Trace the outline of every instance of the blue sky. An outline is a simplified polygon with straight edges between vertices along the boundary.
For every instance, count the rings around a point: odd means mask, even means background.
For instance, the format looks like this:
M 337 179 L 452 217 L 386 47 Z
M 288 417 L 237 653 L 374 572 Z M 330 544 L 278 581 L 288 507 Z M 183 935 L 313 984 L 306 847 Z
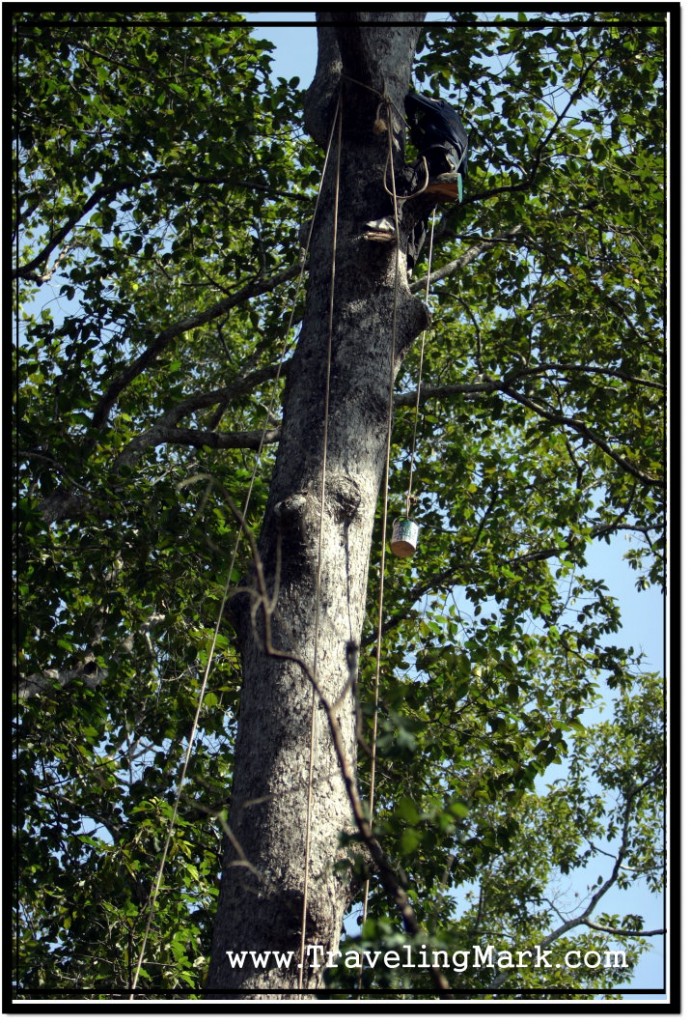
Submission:
M 633 543 L 620 536 L 609 545 L 601 541 L 594 544 L 589 562 L 592 573 L 607 581 L 610 590 L 619 600 L 623 626 L 617 638 L 620 643 L 646 653 L 646 670 L 663 672 L 665 652 L 664 637 L 665 601 L 658 590 L 637 591 L 635 584 L 636 575 L 623 560 L 623 553 Z M 274 74 L 289 80 L 297 75 L 303 88 L 311 83 L 316 64 L 316 31 L 313 27 L 263 25 L 255 29 L 255 34 L 274 43 L 276 48 L 273 54 Z M 649 928 L 661 927 L 663 910 L 660 898 L 651 895 L 644 885 L 636 885 L 626 892 L 611 894 L 603 909 L 611 913 L 628 913 L 633 908 L 644 915 Z M 663 939 L 655 938 L 652 951 L 642 958 L 633 983 L 635 987 L 661 987 L 664 983 Z M 244 12 L 250 22 L 291 21 L 313 21 L 313 12 L 291 10 L 278 13 Z M 446 14 L 436 11 L 430 16 L 437 20 L 444 20 Z

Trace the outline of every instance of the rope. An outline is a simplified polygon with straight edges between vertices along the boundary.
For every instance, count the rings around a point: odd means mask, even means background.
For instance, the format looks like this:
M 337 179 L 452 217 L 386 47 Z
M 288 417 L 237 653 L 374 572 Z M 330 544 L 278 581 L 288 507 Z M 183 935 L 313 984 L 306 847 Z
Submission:
M 390 454 L 393 420 L 393 402 L 395 375 L 395 346 L 397 331 L 397 318 L 399 259 L 397 254 L 395 273 L 391 357 L 391 368 L 387 438 L 387 451 L 385 471 L 383 509 L 382 550 L 380 566 L 375 682 L 374 687 L 374 711 L 372 732 L 370 784 L 368 806 L 370 822 L 373 818 L 377 768 L 376 745 L 378 733 L 378 708 L 381 672 L 381 655 L 383 624 L 384 587 L 388 525 L 388 513 Z M 426 332 L 422 333 L 413 439 L 411 451 L 411 468 L 406 503 L 406 517 L 409 513 L 411 500 L 414 458 L 419 413 Z M 397 247 L 400 251 L 400 232 L 392 146 L 390 129 L 389 134 L 389 156 L 384 172 L 384 187 L 393 200 Z M 434 236 L 434 209 L 432 216 L 425 297 L 426 302 L 429 297 Z M 362 919 L 363 927 L 367 919 L 370 884 L 368 877 L 364 884 Z M 413 195 L 417 195 L 425 190 L 429 181 L 428 163 L 424 157 L 425 185 Z M 390 167 L 394 192 L 389 191 L 386 179 Z M 358 983 L 358 991 L 362 989 L 363 968 L 361 964 Z
M 332 251 L 326 363 L 326 379 L 320 491 L 320 508 L 315 591 L 315 624 L 313 669 L 314 677 L 318 677 L 318 643 L 320 628 L 323 526 L 326 491 L 326 472 L 328 449 L 328 429 L 330 406 L 330 394 L 336 261 L 342 134 L 342 119 L 341 96 L 340 92 L 335 116 L 338 120 L 337 157 L 334 192 L 334 211 L 332 233 Z M 298 989 L 302 989 L 303 983 L 309 877 L 309 864 L 311 848 L 311 825 L 313 794 L 313 775 L 315 755 L 317 694 L 316 687 L 312 687 L 309 765 L 308 770 L 307 813 L 300 950 L 298 969 Z
M 375 678 L 374 687 L 374 709 L 372 729 L 370 782 L 368 804 L 368 811 L 370 823 L 373 819 L 377 763 L 376 748 L 378 733 L 378 708 L 381 673 L 381 652 L 383 629 L 384 588 L 387 544 L 390 459 L 393 419 L 398 304 L 400 249 L 400 231 L 396 191 L 392 142 L 392 128 L 391 105 L 387 100 L 387 108 L 389 121 L 387 169 L 390 165 L 394 190 L 393 197 L 394 221 L 397 241 L 394 280 L 394 292 L 392 322 L 392 337 L 390 353 L 390 376 L 385 468 L 384 474 L 382 540 L 379 580 L 378 613 Z M 366 878 L 364 887 L 362 921 L 363 927 L 367 919 L 369 891 L 369 878 Z M 362 966 L 361 964 L 358 986 L 360 991 L 362 986 Z
M 409 517 L 411 504 L 417 431 L 419 415 L 426 335 L 426 329 L 421 336 L 420 354 L 413 433 L 410 458 L 410 469 L 408 487 L 406 498 L 406 518 Z M 434 237 L 436 206 L 432 213 L 425 292 L 425 302 L 429 300 Z
M 375 120 L 379 120 L 379 113 L 381 106 L 385 104 L 387 108 L 389 125 L 389 150 L 391 150 L 391 134 L 394 128 L 391 110 L 395 110 L 405 125 L 406 117 L 388 95 L 342 72 L 340 78 L 349 81 L 371 92 L 379 97 L 380 101 Z M 422 159 L 425 175 L 425 181 L 422 187 L 413 193 L 401 198 L 406 199 L 414 198 L 424 193 L 429 183 L 429 169 L 426 157 L 423 154 Z M 395 198 L 396 193 L 389 190 L 386 178 L 389 165 L 388 160 L 384 168 L 383 181 L 384 189 L 390 197 Z M 392 166 L 392 178 L 393 176 L 393 164 Z
M 423 154 L 422 161 L 425 174 L 425 180 L 423 186 L 409 195 L 402 197 L 402 201 L 412 199 L 424 193 L 429 183 L 429 169 L 426 157 Z M 388 194 L 395 201 L 396 195 L 395 191 L 391 192 L 388 187 L 387 181 L 388 161 L 384 169 L 383 184 L 385 190 Z
M 209 651 L 193 722 L 188 742 L 159 867 L 149 901 L 149 908 L 141 949 L 136 966 L 129 1001 L 133 1000 L 144 959 L 170 845 L 175 828 L 184 785 L 195 740 L 213 658 L 221 625 L 224 607 L 228 597 L 243 531 L 238 530 Z M 242 513 L 242 523 L 246 520 L 266 438 L 278 403 L 278 391 L 281 373 L 295 316 L 298 298 L 305 273 L 306 263 L 313 232 L 314 218 L 321 196 L 337 118 L 334 117 L 315 203 L 315 214 L 312 219 L 301 260 L 299 274 L 282 349 L 263 428 Z

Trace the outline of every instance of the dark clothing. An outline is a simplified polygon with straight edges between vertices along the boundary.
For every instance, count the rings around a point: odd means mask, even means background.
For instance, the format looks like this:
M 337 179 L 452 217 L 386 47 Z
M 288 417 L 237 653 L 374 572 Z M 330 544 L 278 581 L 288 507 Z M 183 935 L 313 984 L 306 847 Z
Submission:
M 410 138 L 420 155 L 426 158 L 430 179 L 444 174 L 456 172 L 465 178 L 468 166 L 468 138 L 457 111 L 446 101 L 423 96 L 412 90 L 405 97 L 405 110 L 410 126 Z M 417 223 L 408 241 L 407 252 L 409 270 L 415 265 L 426 240 L 426 219 Z
M 427 237 L 427 225 L 426 219 L 418 222 L 415 226 L 407 241 L 406 252 L 407 266 L 409 271 L 412 271 L 419 258 L 421 250 L 425 244 Z
M 401 205 L 409 197 L 429 188 L 429 181 L 445 174 L 460 174 L 461 178 L 466 178 L 468 162 L 468 138 L 458 114 L 446 100 L 424 97 L 411 90 L 405 98 L 405 110 L 410 126 L 411 141 L 427 163 L 427 176 L 420 160 L 414 167 L 405 166 L 396 178 L 396 189 Z M 426 238 L 426 217 L 417 221 L 406 242 L 407 264 L 410 272 L 414 268 Z M 388 216 L 381 219 L 392 221 L 382 233 L 380 220 L 369 222 L 367 227 L 373 230 L 372 241 L 393 240 L 393 220 Z
M 467 173 L 468 155 L 468 138 L 458 113 L 446 100 L 429 98 L 410 91 L 405 99 L 405 110 L 411 126 L 411 140 L 422 156 L 426 157 L 431 176 L 458 171 L 464 179 Z

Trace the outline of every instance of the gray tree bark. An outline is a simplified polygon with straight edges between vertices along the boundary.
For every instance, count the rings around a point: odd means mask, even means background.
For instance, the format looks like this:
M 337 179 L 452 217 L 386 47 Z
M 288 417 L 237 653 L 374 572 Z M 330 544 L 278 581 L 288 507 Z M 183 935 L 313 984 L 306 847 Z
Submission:
M 355 772 L 355 697 L 351 685 L 363 623 L 373 527 L 386 456 L 392 374 L 427 321 L 425 307 L 408 289 L 404 250 L 363 240 L 363 223 L 388 209 L 383 176 L 389 153 L 388 135 L 374 129 L 383 94 L 390 98 L 395 120 L 394 161 L 402 167 L 403 127 L 401 115 L 422 13 L 319 15 L 319 64 L 306 106 L 306 125 L 317 140 L 325 146 L 341 95 L 342 131 L 336 131 L 314 225 L 304 323 L 287 379 L 282 431 L 266 512 L 258 544 L 259 571 L 232 608 L 240 633 L 244 673 L 229 824 L 208 984 L 208 998 L 264 998 L 272 990 L 294 998 L 298 984 L 314 991 L 322 973 L 308 962 L 301 976 L 297 968 L 301 949 L 312 711 L 317 681 L 320 697 L 331 706 L 342 740 L 342 752 Z M 305 942 L 333 951 L 338 945 L 344 913 L 353 897 L 351 880 L 334 872 L 334 863 L 343 857 L 341 834 L 353 831 L 351 806 L 325 707 L 316 699 Z M 251 950 L 293 952 L 291 966 L 256 969 L 248 956 L 243 966 L 232 967 L 227 954 Z M 335 238 L 335 274 L 331 277 Z

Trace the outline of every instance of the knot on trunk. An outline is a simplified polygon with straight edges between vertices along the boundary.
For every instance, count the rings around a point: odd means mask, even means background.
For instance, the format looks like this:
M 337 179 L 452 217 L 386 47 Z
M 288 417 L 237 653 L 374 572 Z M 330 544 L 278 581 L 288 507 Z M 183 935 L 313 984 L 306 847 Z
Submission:
M 292 494 L 274 506 L 274 512 L 280 525 L 284 539 L 303 547 L 308 546 L 313 538 L 318 535 L 319 524 L 322 514 L 320 495 L 321 485 L 319 479 L 315 483 L 314 493 L 303 491 Z M 357 516 L 361 503 L 361 493 L 359 484 L 349 475 L 334 473 L 327 473 L 323 514 L 336 522 L 349 523 Z
M 356 516 L 360 507 L 362 498 L 360 488 L 354 479 L 346 475 L 333 474 L 327 481 L 327 502 L 329 509 L 335 520 L 345 523 L 351 522 Z

